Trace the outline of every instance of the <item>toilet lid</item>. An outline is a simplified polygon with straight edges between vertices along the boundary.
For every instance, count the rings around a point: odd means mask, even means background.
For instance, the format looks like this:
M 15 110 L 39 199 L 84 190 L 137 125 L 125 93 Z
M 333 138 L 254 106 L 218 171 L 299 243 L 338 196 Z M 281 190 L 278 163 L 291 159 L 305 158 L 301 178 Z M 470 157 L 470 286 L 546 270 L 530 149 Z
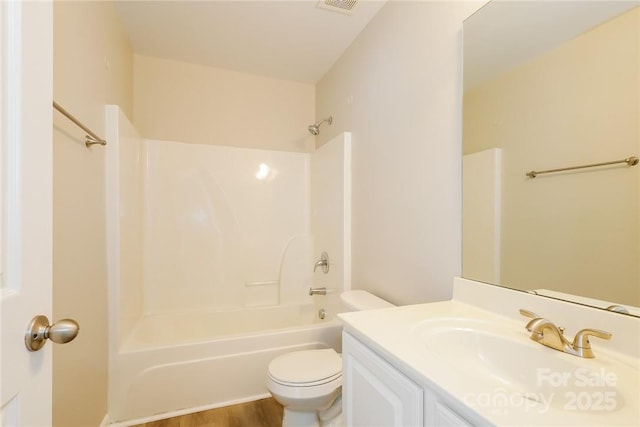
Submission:
M 342 358 L 332 349 L 316 349 L 312 350 L 296 351 L 279 356 L 272 360 L 268 367 L 269 375 L 276 381 L 282 383 L 296 384 L 311 383 L 317 383 L 333 379 L 341 375 L 342 367 Z

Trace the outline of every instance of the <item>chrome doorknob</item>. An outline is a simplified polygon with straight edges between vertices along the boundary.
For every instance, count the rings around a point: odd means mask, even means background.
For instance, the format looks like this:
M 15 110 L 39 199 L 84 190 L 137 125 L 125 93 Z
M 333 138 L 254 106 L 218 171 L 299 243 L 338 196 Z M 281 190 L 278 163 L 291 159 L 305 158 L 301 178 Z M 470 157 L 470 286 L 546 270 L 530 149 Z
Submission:
M 38 351 L 43 347 L 47 339 L 59 344 L 67 343 L 73 340 L 79 333 L 79 325 L 74 319 L 62 319 L 49 326 L 49 321 L 47 317 L 43 315 L 37 315 L 31 321 L 25 333 L 25 345 L 29 351 Z

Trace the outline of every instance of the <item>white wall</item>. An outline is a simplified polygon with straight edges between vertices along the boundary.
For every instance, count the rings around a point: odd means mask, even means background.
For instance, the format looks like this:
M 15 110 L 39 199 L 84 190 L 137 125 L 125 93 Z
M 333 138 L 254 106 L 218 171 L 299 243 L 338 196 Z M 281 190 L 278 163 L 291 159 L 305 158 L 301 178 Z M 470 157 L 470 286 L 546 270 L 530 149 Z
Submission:
M 334 125 L 323 127 L 318 141 L 321 145 L 343 131 L 351 131 L 353 136 L 353 248 L 352 285 L 354 289 L 366 289 L 398 304 L 448 299 L 451 295 L 451 278 L 460 274 L 461 244 L 461 23 L 480 3 L 454 2 L 415 2 L 393 1 L 387 3 L 332 68 L 317 85 L 317 117 L 333 115 Z
M 104 151 L 99 145 L 88 150 L 84 145 L 84 132 L 54 111 L 53 149 L 54 153 L 53 176 L 53 309 L 54 319 L 69 317 L 80 322 L 80 333 L 74 342 L 53 348 L 53 425 L 63 427 L 99 426 L 107 411 L 107 282 L 106 259 Z M 132 114 L 132 52 L 113 5 L 109 2 L 80 2 L 54 1 L 54 99 L 66 108 L 100 136 L 104 135 L 104 104 L 109 103 L 119 104 L 128 115 Z
M 351 178 L 350 133 L 343 133 L 311 154 L 200 145 L 162 141 L 142 140 L 127 119 L 115 105 L 107 107 L 107 221 L 111 315 L 118 327 L 111 332 L 113 355 L 117 352 L 138 319 L 144 315 L 173 311 L 311 302 L 306 290 L 311 286 L 324 286 L 338 293 L 350 285 L 350 182 Z M 325 275 L 320 269 L 312 275 L 312 263 L 322 250 L 328 251 L 331 259 L 330 273 Z M 332 299 L 321 303 L 325 305 L 335 303 Z
M 280 298 L 279 291 L 282 258 L 291 240 L 309 234 L 308 154 L 299 153 L 146 140 L 144 243 L 145 314 L 149 314 L 183 310 L 213 308 L 235 308 L 247 306 L 277 304 Z M 308 261 L 307 253 L 299 253 L 301 262 Z M 299 282 L 300 290 L 304 290 L 304 284 Z
M 223 69 L 138 55 L 134 55 L 134 85 L 135 111 L 133 120 L 136 127 L 145 138 L 193 143 L 305 152 L 312 150 L 314 139 L 307 130 L 307 126 L 315 121 L 315 94 L 314 85 L 264 77 Z
M 337 312 L 340 304 L 338 296 L 342 291 L 351 289 L 351 133 L 345 132 L 340 134 L 311 154 L 310 159 L 311 232 L 313 236 L 313 264 L 320 260 L 322 252 L 326 251 L 329 257 L 329 270 L 326 274 L 320 266 L 313 274 L 313 287 L 326 287 L 329 291 L 327 296 L 314 296 L 313 300 L 319 307 L 333 313 Z
M 106 205 L 109 311 L 111 321 L 110 336 L 110 349 L 111 357 L 115 354 L 137 320 L 141 317 L 143 309 L 143 229 L 144 187 L 144 142 L 128 119 L 117 106 L 109 105 L 106 109 L 106 136 L 109 143 L 104 148 L 106 155 Z

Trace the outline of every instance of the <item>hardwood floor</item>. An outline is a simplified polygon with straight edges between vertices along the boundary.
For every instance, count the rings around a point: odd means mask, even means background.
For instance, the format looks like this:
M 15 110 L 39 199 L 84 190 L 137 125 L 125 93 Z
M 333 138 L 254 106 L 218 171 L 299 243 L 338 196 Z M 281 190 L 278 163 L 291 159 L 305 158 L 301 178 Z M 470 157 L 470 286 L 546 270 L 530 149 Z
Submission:
M 131 427 L 249 427 L 280 427 L 282 423 L 283 409 L 281 405 L 272 398 L 267 398 L 261 400 L 189 414 L 177 417 L 160 420 L 133 426 Z

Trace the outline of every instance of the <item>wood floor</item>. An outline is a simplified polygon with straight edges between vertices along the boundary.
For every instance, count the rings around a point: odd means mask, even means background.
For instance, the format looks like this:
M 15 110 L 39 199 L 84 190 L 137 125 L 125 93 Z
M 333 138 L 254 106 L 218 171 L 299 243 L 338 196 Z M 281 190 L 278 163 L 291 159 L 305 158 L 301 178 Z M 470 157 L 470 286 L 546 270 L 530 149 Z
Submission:
M 283 409 L 281 405 L 272 398 L 262 399 L 262 400 L 209 410 L 151 422 L 131 427 L 247 427 L 280 427 L 282 423 Z

